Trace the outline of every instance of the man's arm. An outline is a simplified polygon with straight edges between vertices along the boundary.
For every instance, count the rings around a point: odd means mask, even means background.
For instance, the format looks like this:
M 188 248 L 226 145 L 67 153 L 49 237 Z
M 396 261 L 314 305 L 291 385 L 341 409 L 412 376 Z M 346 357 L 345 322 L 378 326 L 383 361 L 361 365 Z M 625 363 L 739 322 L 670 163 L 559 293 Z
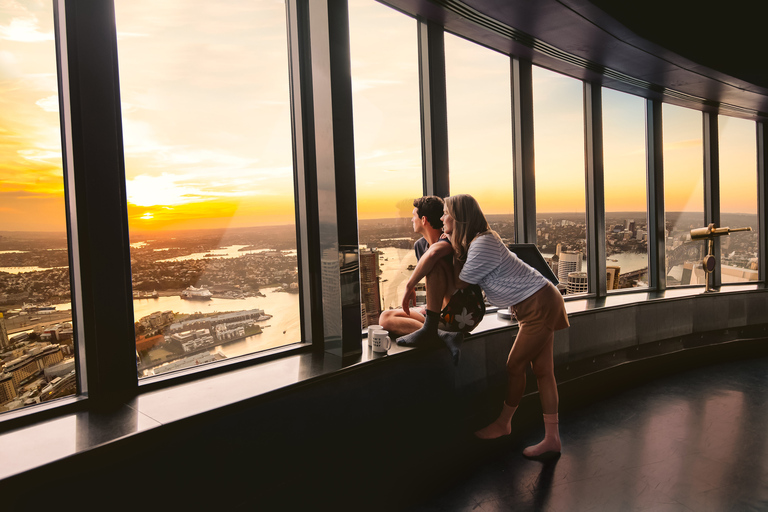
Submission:
M 407 283 L 402 303 L 403 310 L 408 316 L 409 312 L 409 302 L 415 304 L 415 287 L 426 275 L 430 273 L 438 261 L 444 257 L 453 253 L 453 249 L 450 243 L 441 242 L 432 244 L 423 255 L 418 262 Z

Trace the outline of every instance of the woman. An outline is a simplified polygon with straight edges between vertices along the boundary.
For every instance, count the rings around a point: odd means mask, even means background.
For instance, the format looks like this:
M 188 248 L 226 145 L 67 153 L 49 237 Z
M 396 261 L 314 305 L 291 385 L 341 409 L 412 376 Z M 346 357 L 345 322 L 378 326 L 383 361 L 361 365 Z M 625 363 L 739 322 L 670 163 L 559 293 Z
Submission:
M 562 295 L 545 277 L 511 253 L 495 232 L 491 230 L 477 202 L 472 196 L 463 194 L 445 198 L 443 218 L 444 231 L 450 238 L 455 254 L 456 287 L 478 284 L 493 305 L 512 308 L 519 323 L 519 330 L 507 360 L 508 384 L 506 396 L 500 416 L 489 425 L 474 433 L 480 439 L 492 439 L 511 433 L 511 419 L 524 393 L 527 367 L 530 363 L 537 379 L 545 426 L 545 438 L 541 443 L 524 449 L 525 457 L 534 458 L 560 453 L 561 449 L 558 427 L 558 395 L 553 360 L 554 331 L 568 327 L 568 320 Z

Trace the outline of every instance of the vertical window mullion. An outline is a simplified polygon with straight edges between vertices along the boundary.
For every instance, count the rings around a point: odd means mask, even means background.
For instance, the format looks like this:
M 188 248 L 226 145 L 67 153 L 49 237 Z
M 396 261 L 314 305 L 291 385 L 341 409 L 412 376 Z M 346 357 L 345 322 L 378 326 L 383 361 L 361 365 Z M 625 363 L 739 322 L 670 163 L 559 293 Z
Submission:
M 314 156 L 314 125 L 312 117 L 311 72 L 308 8 L 307 3 L 300 0 L 287 0 L 287 11 L 293 147 L 298 260 L 301 294 L 302 340 L 312 344 L 314 349 L 322 351 L 323 347 L 323 321 L 321 263 L 320 254 L 312 249 L 320 245 L 317 195 L 316 164 Z
M 721 227 L 720 204 L 720 183 L 718 121 L 717 113 L 703 112 L 703 129 L 704 195 L 704 213 L 706 226 L 712 223 L 717 227 Z M 711 280 L 713 289 L 719 289 L 722 283 L 720 255 L 720 243 L 716 240 L 713 246 L 713 253 L 716 259 L 717 263 L 711 277 L 707 276 Z M 709 241 L 705 243 L 705 251 L 707 250 Z
M 536 201 L 534 157 L 533 102 L 532 77 L 532 66 L 530 62 L 522 61 L 516 58 L 511 58 L 512 122 L 512 147 L 514 163 L 513 168 L 515 185 L 514 192 L 516 243 L 529 243 L 536 244 Z
M 666 248 L 665 225 L 664 180 L 663 142 L 662 121 L 662 105 L 660 101 L 647 99 L 646 104 L 646 139 L 648 220 L 649 288 L 661 291 L 666 290 L 666 273 L 665 256 Z
M 444 32 L 441 26 L 433 22 L 419 19 L 417 27 L 418 32 L 419 72 L 422 134 L 422 175 L 424 183 L 423 190 L 425 195 L 436 195 L 444 198 L 450 194 L 447 122 L 447 107 Z
M 584 82 L 584 91 L 585 155 L 586 171 L 587 225 L 587 263 L 590 293 L 603 297 L 606 293 L 606 264 L 605 213 L 603 148 L 602 109 L 602 90 L 599 84 Z
M 758 167 L 757 171 L 758 189 L 758 228 L 759 234 L 758 257 L 758 279 L 764 283 L 766 280 L 766 268 L 768 257 L 768 238 L 765 231 L 768 227 L 768 208 L 766 208 L 766 201 L 768 197 L 768 179 L 766 179 L 766 173 L 768 173 L 768 160 L 766 153 L 768 146 L 768 133 L 765 122 L 756 122 L 757 154 L 757 163 Z
M 64 30 L 60 35 L 59 73 L 62 86 L 64 107 L 61 111 L 65 176 L 69 187 L 72 254 L 74 299 L 73 306 L 75 328 L 84 349 L 87 380 L 82 387 L 96 403 L 111 403 L 135 393 L 137 376 L 132 297 L 119 86 L 117 70 L 117 44 L 113 1 L 79 3 L 74 0 L 59 0 L 56 4 L 57 21 Z
M 309 3 L 310 37 L 312 52 L 312 93 L 316 171 L 318 211 L 324 327 L 324 351 L 342 357 L 362 352 L 359 267 L 359 246 L 357 226 L 357 206 L 354 155 L 348 12 L 348 3 L 323 0 Z

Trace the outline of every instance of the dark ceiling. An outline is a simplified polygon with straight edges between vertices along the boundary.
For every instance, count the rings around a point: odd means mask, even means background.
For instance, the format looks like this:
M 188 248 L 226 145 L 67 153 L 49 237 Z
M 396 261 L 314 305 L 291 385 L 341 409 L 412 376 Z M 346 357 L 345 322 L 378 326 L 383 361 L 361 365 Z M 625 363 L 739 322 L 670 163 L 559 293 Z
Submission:
M 641 37 L 670 50 L 692 61 L 752 84 L 768 89 L 768 69 L 766 55 L 768 48 L 765 17 L 768 6 L 766 1 L 742 1 L 709 3 L 713 8 L 705 8 L 706 2 L 658 0 L 644 0 L 640 2 L 609 0 L 591 0 L 592 4 L 601 9 Z
M 635 94 L 693 108 L 753 119 L 768 120 L 768 69 L 765 64 L 768 45 L 761 18 L 766 0 L 734 1 L 714 9 L 706 9 L 703 2 L 672 0 L 384 0 L 389 4 L 414 15 L 440 23 L 448 30 L 500 51 L 571 76 Z

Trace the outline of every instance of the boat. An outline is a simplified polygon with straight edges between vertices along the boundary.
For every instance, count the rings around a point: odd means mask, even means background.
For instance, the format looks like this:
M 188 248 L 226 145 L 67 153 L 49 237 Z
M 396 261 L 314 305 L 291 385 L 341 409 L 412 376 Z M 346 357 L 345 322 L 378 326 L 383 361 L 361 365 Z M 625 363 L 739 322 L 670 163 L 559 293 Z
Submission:
M 198 288 L 191 286 L 181 292 L 180 297 L 181 299 L 194 300 L 212 300 L 212 293 L 206 288 L 202 287 Z
M 37 304 L 31 304 L 23 303 L 22 310 L 22 314 L 27 313 L 27 314 L 31 313 L 48 312 L 48 313 L 56 311 L 56 307 L 47 303 L 39 305 Z

